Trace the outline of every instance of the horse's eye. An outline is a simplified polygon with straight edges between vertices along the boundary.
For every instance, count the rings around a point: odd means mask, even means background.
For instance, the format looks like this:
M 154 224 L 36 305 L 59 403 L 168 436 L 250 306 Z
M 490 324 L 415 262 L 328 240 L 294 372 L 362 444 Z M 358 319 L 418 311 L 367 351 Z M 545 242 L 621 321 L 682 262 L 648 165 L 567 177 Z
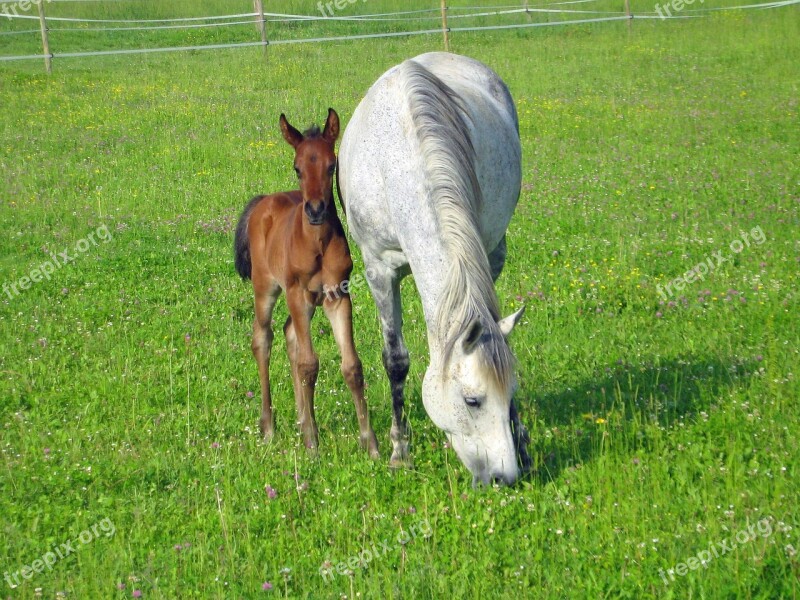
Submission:
M 464 398 L 465 403 L 472 408 L 478 408 L 481 406 L 482 400 L 481 398 L 469 396 Z
M 334 173 L 336 169 L 336 165 L 334 164 L 332 164 L 328 169 L 328 176 L 333 176 Z
M 294 167 L 295 172 L 298 178 L 301 178 L 301 172 L 299 168 L 298 167 Z

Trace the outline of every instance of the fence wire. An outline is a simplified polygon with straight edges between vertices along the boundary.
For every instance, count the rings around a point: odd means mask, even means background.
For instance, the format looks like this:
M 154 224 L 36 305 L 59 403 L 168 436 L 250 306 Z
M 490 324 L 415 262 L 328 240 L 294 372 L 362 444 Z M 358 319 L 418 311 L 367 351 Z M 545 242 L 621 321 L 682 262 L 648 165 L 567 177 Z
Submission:
M 605 15 L 596 17 L 544 22 L 516 23 L 500 25 L 454 26 L 396 32 L 385 32 L 231 43 L 73 52 L 52 52 L 48 55 L 43 54 L 0 56 L 0 61 L 39 60 L 46 58 L 69 58 L 207 50 L 295 44 L 332 42 L 439 34 L 443 32 L 463 32 L 496 31 L 567 25 L 576 25 L 631 20 L 634 16 L 611 11 L 566 9 L 549 7 L 589 3 L 597 0 L 563 0 L 561 1 L 520 7 L 520 4 L 499 6 L 447 7 L 447 20 L 503 16 L 526 13 L 590 15 Z M 348 16 L 323 16 L 265 12 L 162 19 L 83 19 L 67 17 L 47 17 L 47 22 L 81 25 L 81 27 L 48 28 L 47 31 L 64 32 L 153 31 L 252 25 L 261 21 L 275 23 L 298 22 L 368 22 L 391 23 L 400 22 L 441 21 L 441 8 L 415 10 Z M 683 14 L 666 16 L 654 13 L 635 14 L 637 19 L 675 19 L 698 18 L 717 11 L 777 8 L 800 4 L 800 0 L 774 0 L 769 2 L 727 7 L 684 9 Z M 0 31 L 0 35 L 41 34 L 40 30 Z M 39 20 L 37 15 L 14 15 L 3 13 L 8 19 Z M 53 2 L 99 2 L 108 0 L 49 0 Z M 103 27 L 114 24 L 131 26 Z

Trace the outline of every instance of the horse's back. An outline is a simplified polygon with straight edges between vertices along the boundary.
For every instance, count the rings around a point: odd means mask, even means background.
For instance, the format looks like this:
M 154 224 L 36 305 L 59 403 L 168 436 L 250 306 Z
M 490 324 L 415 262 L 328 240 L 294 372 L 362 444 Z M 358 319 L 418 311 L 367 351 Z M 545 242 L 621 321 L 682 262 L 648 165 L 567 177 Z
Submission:
M 389 255 L 392 261 L 401 262 L 396 253 L 407 254 L 408 248 L 424 241 L 428 255 L 439 252 L 435 209 L 426 201 L 427 189 L 423 175 L 428 167 L 423 160 L 409 103 L 408 88 L 415 71 L 420 65 L 455 94 L 475 152 L 475 171 L 483 200 L 477 219 L 483 244 L 488 253 L 496 247 L 504 235 L 518 198 L 521 178 L 518 124 L 515 107 L 505 84 L 490 68 L 470 58 L 446 53 L 427 53 L 390 69 L 372 86 L 354 114 L 345 132 L 340 149 L 341 187 L 348 209 L 347 215 L 352 235 L 365 253 Z

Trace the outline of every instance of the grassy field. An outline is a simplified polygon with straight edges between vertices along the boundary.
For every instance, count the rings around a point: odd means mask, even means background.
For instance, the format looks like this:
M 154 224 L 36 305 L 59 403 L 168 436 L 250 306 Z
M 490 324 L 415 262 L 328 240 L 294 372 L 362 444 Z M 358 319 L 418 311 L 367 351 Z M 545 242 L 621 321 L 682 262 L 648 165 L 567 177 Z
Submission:
M 299 125 L 321 122 L 331 105 L 346 121 L 370 84 L 391 65 L 442 45 L 440 36 L 272 47 L 266 64 L 259 49 L 61 60 L 48 78 L 39 62 L 0 64 L 0 384 L 0 598 L 723 598 L 796 598 L 800 593 L 798 460 L 800 232 L 799 23 L 797 7 L 774 10 L 726 12 L 695 20 L 614 23 L 452 36 L 452 49 L 491 64 L 508 83 L 520 112 L 525 186 L 509 232 L 509 261 L 497 289 L 506 314 L 526 303 L 526 316 L 511 338 L 519 369 L 521 413 L 531 432 L 535 473 L 515 487 L 478 489 L 423 410 L 419 393 L 428 351 L 420 303 L 410 279 L 404 286 L 406 333 L 413 360 L 407 388 L 415 471 L 389 471 L 390 396 L 381 361 L 376 309 L 366 286 L 353 290 L 357 345 L 365 366 L 370 408 L 384 458 L 375 463 L 358 449 L 355 413 L 340 374 L 333 337 L 321 311 L 314 322 L 322 368 L 317 388 L 320 457 L 309 459 L 298 436 L 285 345 L 278 335 L 272 368 L 278 435 L 268 447 L 258 437 L 258 377 L 249 349 L 253 296 L 232 268 L 232 226 L 252 195 L 294 187 L 290 148 L 279 138 L 278 114 Z M 34 38 L 0 35 L 0 54 L 35 52 Z M 106 16 L 105 4 L 51 4 L 47 10 Z M 186 34 L 166 32 L 160 43 L 180 46 Z M 53 254 L 60 266 L 30 282 Z M 686 273 L 701 263 L 709 267 L 701 281 Z M 356 273 L 364 269 L 355 247 Z

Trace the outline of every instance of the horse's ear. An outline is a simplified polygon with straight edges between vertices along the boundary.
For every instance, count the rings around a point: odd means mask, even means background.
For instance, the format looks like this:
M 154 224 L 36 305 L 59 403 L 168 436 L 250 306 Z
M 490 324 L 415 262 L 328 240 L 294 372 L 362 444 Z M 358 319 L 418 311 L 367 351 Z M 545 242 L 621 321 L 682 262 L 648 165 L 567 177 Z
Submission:
M 509 316 L 499 321 L 498 324 L 504 337 L 508 337 L 513 329 L 517 324 L 523 315 L 525 310 L 524 304 L 521 309 Z
M 323 134 L 323 138 L 331 144 L 333 145 L 339 136 L 340 128 L 340 124 L 338 115 L 334 109 L 330 108 Z
M 475 319 L 470 324 L 467 330 L 462 343 L 462 348 L 465 354 L 470 354 L 475 348 L 483 333 L 483 326 L 479 319 Z
M 283 137 L 291 146 L 295 148 L 304 140 L 304 135 L 295 128 L 289 123 L 284 114 L 280 114 L 280 126 Z

